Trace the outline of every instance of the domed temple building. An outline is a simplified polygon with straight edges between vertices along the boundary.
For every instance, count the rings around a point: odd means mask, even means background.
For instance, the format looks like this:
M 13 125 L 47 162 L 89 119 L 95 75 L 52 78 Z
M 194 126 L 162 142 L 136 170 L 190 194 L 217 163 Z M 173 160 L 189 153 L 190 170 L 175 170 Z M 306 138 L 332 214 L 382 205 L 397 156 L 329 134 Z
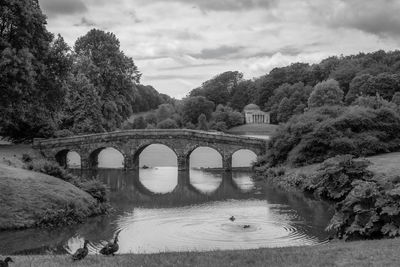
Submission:
M 245 106 L 243 111 L 245 115 L 245 118 L 246 124 L 270 124 L 270 113 L 261 111 L 261 109 L 255 104 L 247 104 L 249 105 Z

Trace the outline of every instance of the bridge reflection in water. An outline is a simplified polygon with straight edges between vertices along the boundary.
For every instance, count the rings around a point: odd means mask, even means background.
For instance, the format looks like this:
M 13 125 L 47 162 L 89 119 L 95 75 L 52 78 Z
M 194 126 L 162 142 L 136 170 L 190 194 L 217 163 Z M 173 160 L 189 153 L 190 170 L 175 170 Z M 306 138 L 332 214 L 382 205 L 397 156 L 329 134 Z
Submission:
M 228 199 L 244 199 L 249 197 L 255 189 L 248 185 L 242 185 L 235 181 L 234 177 L 239 177 L 243 174 L 248 177 L 249 172 L 224 172 L 220 171 L 212 172 L 211 178 L 221 183 L 215 189 L 211 190 L 197 187 L 193 180 L 196 170 L 186 171 L 178 171 L 175 186 L 170 192 L 162 193 L 156 193 L 147 186 L 145 174 L 140 173 L 143 170 L 122 171 L 117 169 L 100 169 L 89 171 L 78 171 L 88 178 L 96 178 L 100 179 L 108 185 L 113 192 L 111 202 L 126 203 L 134 203 L 146 207 L 154 206 L 158 207 L 177 206 L 181 206 Z M 168 176 L 172 168 L 164 168 L 160 167 L 161 171 L 166 171 L 165 179 L 169 179 L 168 183 L 174 183 Z

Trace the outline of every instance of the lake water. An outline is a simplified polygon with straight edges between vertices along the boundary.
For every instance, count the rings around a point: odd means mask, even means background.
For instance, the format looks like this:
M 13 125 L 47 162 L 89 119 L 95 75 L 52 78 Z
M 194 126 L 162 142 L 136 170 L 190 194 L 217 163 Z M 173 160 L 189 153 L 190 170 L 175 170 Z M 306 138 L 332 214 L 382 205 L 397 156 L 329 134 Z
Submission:
M 108 148 L 99 154 L 99 167 L 108 168 L 82 174 L 90 178 L 95 177 L 105 182 L 111 189 L 110 200 L 114 210 L 110 215 L 91 218 L 83 224 L 53 229 L 34 229 L 19 231 L 0 232 L 0 254 L 27 254 L 72 253 L 83 244 L 84 239 L 90 240 L 89 248 L 91 253 L 96 253 L 106 242 L 111 240 L 116 232 L 120 231 L 120 253 L 154 253 L 168 251 L 196 251 L 238 249 L 308 245 L 316 245 L 326 242 L 329 234 L 325 230 L 333 211 L 325 204 L 297 194 L 284 192 L 271 186 L 254 182 L 251 172 L 208 172 L 201 167 L 222 167 L 221 156 L 214 150 L 207 148 L 199 148 L 193 152 L 190 161 L 191 171 L 178 172 L 176 165 L 176 158 L 172 151 L 161 145 L 152 145 L 143 151 L 140 157 L 140 166 L 146 166 L 150 168 L 126 172 L 117 168 L 122 166 L 122 156 L 116 151 Z M 256 156 L 251 152 L 244 150 L 235 154 L 233 158 L 233 167 L 249 166 Z M 79 165 L 79 156 L 71 152 L 69 159 L 70 166 Z M 236 217 L 234 221 L 228 220 L 232 216 Z

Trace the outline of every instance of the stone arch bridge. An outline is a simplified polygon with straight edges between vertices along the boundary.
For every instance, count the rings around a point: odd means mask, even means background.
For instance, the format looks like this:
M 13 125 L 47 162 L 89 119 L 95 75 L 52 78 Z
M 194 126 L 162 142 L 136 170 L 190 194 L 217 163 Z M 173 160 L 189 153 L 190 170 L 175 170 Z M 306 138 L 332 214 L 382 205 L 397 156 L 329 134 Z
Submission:
M 71 151 L 77 152 L 81 158 L 81 169 L 93 169 L 97 168 L 98 162 L 98 156 L 101 151 L 106 148 L 113 148 L 119 151 L 124 157 L 124 167 L 127 171 L 139 168 L 139 157 L 141 152 L 150 145 L 155 144 L 161 144 L 166 146 L 176 153 L 179 170 L 189 170 L 190 155 L 197 147 L 210 147 L 221 153 L 224 170 L 232 170 L 232 157 L 235 152 L 244 149 L 253 151 L 258 156 L 265 153 L 267 142 L 266 140 L 259 139 L 241 136 L 230 135 L 217 132 L 209 132 L 181 129 L 169 129 L 167 130 L 155 129 L 150 130 L 132 130 L 75 136 L 62 138 L 46 139 L 35 139 L 33 143 L 33 147 L 40 150 L 46 158 L 55 159 L 63 166 L 67 167 L 67 154 Z

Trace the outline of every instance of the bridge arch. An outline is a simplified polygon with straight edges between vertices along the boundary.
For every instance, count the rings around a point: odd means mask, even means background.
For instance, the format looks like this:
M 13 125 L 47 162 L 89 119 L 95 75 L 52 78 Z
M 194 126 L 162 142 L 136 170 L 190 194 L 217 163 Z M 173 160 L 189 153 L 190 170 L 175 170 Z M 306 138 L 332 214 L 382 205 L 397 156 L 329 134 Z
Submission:
M 110 148 L 114 150 L 119 152 L 122 156 L 122 166 L 126 165 L 124 163 L 124 162 L 126 158 L 126 155 L 123 150 L 116 146 L 109 144 L 111 145 L 106 144 L 108 145 L 103 145 L 96 148 L 92 150 L 91 151 L 89 154 L 89 164 L 90 168 L 98 168 L 99 162 L 99 157 L 100 153 L 106 149 Z
M 232 161 L 232 166 L 233 168 L 242 167 L 252 167 L 251 163 L 257 160 L 258 155 L 257 152 L 250 148 L 239 148 L 237 149 L 232 151 L 231 155 Z M 242 155 L 238 154 L 242 152 Z
M 194 151 L 201 148 L 205 148 L 210 149 L 216 152 L 221 158 L 221 167 L 223 167 L 224 163 L 224 151 L 221 150 L 218 146 L 210 144 L 197 144 L 192 146 L 188 149 L 187 149 L 183 156 L 185 159 L 187 165 L 186 168 L 189 169 L 191 168 L 190 163 L 191 157 Z
M 140 167 L 139 164 L 140 156 L 145 149 L 153 145 L 161 145 L 167 148 L 171 151 L 173 152 L 176 157 L 177 166 L 178 164 L 179 153 L 176 150 L 171 144 L 167 142 L 163 142 L 161 139 L 160 141 L 156 140 L 158 141 L 147 142 L 140 144 L 135 151 L 133 155 L 133 160 L 132 158 L 135 167 L 137 168 Z
M 68 155 L 72 153 L 77 154 L 79 157 L 79 165 L 80 163 L 81 157 L 80 152 L 79 150 L 69 149 L 64 149 L 57 152 L 56 151 L 55 158 L 56 160 L 59 165 L 65 168 L 69 168 L 68 163 Z

